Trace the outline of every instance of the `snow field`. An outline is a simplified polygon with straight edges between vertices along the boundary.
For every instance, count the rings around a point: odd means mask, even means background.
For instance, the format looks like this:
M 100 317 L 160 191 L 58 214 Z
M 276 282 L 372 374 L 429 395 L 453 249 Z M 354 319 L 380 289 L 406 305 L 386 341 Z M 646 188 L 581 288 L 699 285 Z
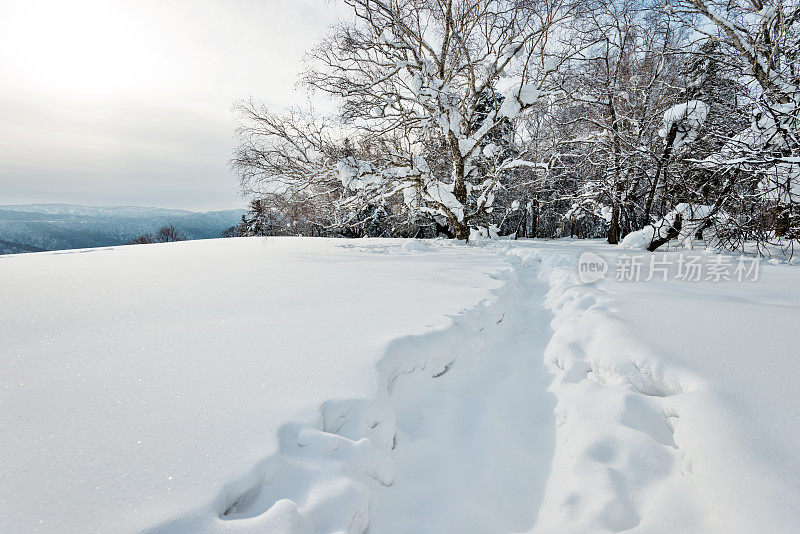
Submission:
M 290 498 L 311 523 L 319 520 L 321 532 L 334 523 L 346 530 L 350 525 L 335 518 L 344 492 L 358 502 L 358 486 L 341 489 L 326 471 L 325 455 L 350 454 L 352 461 L 381 464 L 366 441 L 326 453 L 319 440 L 339 439 L 313 432 L 332 428 L 344 409 L 353 417 L 343 429 L 388 417 L 377 396 L 387 385 L 376 365 L 394 339 L 449 329 L 449 315 L 492 300 L 508 264 L 492 252 L 433 246 L 422 252 L 402 250 L 398 240 L 327 240 L 254 238 L 139 246 L 13 256 L 0 258 L 0 359 L 0 463 L 4 476 L 0 489 L 3 523 L 16 532 L 104 532 L 257 530 L 275 514 L 260 515 L 273 505 L 250 490 L 275 479 L 279 498 Z M 300 450 L 296 447 L 301 429 L 303 441 L 316 444 Z M 281 450 L 299 453 L 273 460 Z M 291 507 L 286 500 L 276 508 L 290 511 Z M 370 434 L 384 435 L 380 425 Z M 249 513 L 252 519 L 232 520 Z M 448 354 L 435 355 L 447 363 Z
M 673 281 L 638 284 L 626 289 L 625 284 L 608 284 L 607 289 L 614 291 L 615 316 L 625 325 L 628 338 L 646 345 L 665 368 L 682 370 L 680 381 L 687 393 L 667 397 L 665 408 L 675 429 L 675 439 L 683 456 L 687 477 L 695 487 L 704 513 L 721 532 L 797 532 L 800 521 L 800 404 L 797 326 L 800 322 L 800 272 L 795 266 L 763 261 L 757 282 L 684 283 Z M 680 252 L 668 253 L 673 260 Z
M 424 533 L 795 532 L 800 524 L 800 377 L 795 330 L 800 321 L 800 274 L 795 266 L 764 263 L 758 283 L 616 282 L 611 276 L 585 285 L 577 280 L 578 254 L 589 250 L 611 262 L 613 250 L 595 241 L 482 241 L 469 245 L 409 240 L 234 239 L 32 255 L 0 260 L 4 296 L 17 305 L 0 309 L 0 339 L 5 341 L 0 379 L 3 520 L 17 532 L 102 532 Z

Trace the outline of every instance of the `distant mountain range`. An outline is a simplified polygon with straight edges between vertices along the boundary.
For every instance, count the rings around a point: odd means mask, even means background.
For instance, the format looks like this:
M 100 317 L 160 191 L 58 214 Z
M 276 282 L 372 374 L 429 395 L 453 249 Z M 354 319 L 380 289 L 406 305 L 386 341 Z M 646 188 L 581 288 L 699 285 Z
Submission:
M 0 254 L 106 246 L 123 244 L 132 238 L 145 233 L 154 233 L 163 226 L 172 224 L 189 239 L 219 238 L 222 231 L 238 223 L 246 210 L 230 210 L 203 212 L 131 206 L 96 207 L 62 204 L 30 204 L 26 205 L 0 205 Z

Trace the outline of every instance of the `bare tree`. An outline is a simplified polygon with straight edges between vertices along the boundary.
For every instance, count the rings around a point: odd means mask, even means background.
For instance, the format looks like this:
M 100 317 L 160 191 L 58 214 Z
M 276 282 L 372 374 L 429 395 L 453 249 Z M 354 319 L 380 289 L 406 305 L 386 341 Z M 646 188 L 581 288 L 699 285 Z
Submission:
M 146 233 L 139 236 L 129 239 L 125 244 L 146 244 L 155 243 L 156 239 L 154 235 L 150 233 Z
M 177 229 L 174 225 L 170 224 L 171 225 L 166 225 L 160 228 L 155 235 L 155 241 L 160 243 L 182 241 L 187 239 L 187 237 Z
M 489 177 L 479 174 L 475 160 L 482 154 L 494 135 L 522 112 L 549 96 L 546 80 L 564 59 L 565 43 L 556 43 L 555 30 L 575 8 L 565 0 L 345 0 L 356 18 L 353 23 L 339 25 L 327 39 L 311 53 L 312 66 L 303 79 L 308 86 L 342 99 L 342 129 L 352 132 L 356 155 L 333 149 L 337 144 L 326 130 L 315 123 L 300 128 L 298 115 L 279 117 L 249 104 L 241 108 L 247 120 L 239 132 L 243 147 L 232 162 L 243 178 L 244 189 L 269 193 L 272 197 L 313 199 L 334 196 L 339 208 L 373 206 L 378 210 L 400 194 L 410 213 L 422 213 L 446 222 L 455 238 L 468 239 L 470 222 L 491 211 L 495 188 L 508 173 L 531 162 L 497 160 L 495 172 Z M 439 144 L 443 152 L 425 157 L 424 147 Z M 445 157 L 445 165 L 433 165 L 427 160 Z
M 634 230 L 649 235 L 643 247 L 654 249 L 671 240 L 704 235 L 733 248 L 749 240 L 791 240 L 800 235 L 800 167 L 799 102 L 800 0 L 671 0 L 666 3 L 644 0 L 344 0 L 354 18 L 333 28 L 327 38 L 309 53 L 309 66 L 302 78 L 305 87 L 327 95 L 340 106 L 336 119 L 297 108 L 279 114 L 252 100 L 238 104 L 238 146 L 231 163 L 240 176 L 242 191 L 254 201 L 244 231 L 327 236 L 448 236 L 466 240 L 474 228 L 491 235 L 604 237 L 615 244 Z
M 698 162 L 696 166 L 721 184 L 714 189 L 713 208 L 707 211 L 702 227 L 714 227 L 716 235 L 728 246 L 740 249 L 747 240 L 784 242 L 800 237 L 800 74 L 797 59 L 800 48 L 800 4 L 795 0 L 776 0 L 762 1 L 680 0 L 673 5 L 672 11 L 699 34 L 725 47 L 726 53 L 717 58 L 756 82 L 757 86 L 751 90 L 747 100 L 752 119 L 750 125 L 727 137 L 719 150 Z
M 591 45 L 559 73 L 569 111 L 561 113 L 560 121 L 574 123 L 580 126 L 559 139 L 561 150 L 581 157 L 568 163 L 580 167 L 587 181 L 578 193 L 569 217 L 596 216 L 606 221 L 608 243 L 617 243 L 629 231 L 648 218 L 662 178 L 662 172 L 671 155 L 677 127 L 667 131 L 661 131 L 663 112 L 681 97 L 678 76 L 681 66 L 679 51 L 683 37 L 670 20 L 646 3 L 636 0 L 616 0 L 596 5 L 585 13 L 577 30 Z

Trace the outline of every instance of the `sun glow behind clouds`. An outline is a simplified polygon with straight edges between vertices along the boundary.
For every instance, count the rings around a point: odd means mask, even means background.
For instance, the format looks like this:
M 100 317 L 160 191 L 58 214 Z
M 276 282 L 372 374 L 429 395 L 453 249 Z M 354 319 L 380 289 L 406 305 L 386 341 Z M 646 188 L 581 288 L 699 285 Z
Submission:
M 294 86 L 304 51 L 313 46 L 340 14 L 333 0 L 0 0 L 0 202 L 7 203 L 68 202 L 82 204 L 131 204 L 212 209 L 241 205 L 228 164 L 233 142 L 232 102 L 253 95 L 277 108 L 305 103 L 305 95 Z
M 49 2 L 33 0 L 6 3 L 0 28 L 0 64 L 16 86 L 34 87 L 44 92 L 64 92 L 88 96 L 107 94 L 140 94 L 166 82 L 169 77 L 164 44 L 160 38 L 161 31 L 153 21 L 146 18 L 146 12 L 132 10 L 124 2 L 89 0 Z

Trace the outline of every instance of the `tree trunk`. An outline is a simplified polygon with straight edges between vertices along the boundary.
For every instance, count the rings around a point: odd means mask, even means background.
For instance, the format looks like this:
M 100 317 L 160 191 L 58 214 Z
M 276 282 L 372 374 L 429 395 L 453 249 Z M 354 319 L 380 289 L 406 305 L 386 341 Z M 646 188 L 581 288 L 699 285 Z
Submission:
M 651 253 L 670 240 L 675 238 L 679 235 L 682 228 L 682 218 L 679 213 L 675 215 L 675 220 L 672 226 L 667 231 L 666 235 L 660 238 L 654 239 L 647 248 Z
M 774 208 L 775 214 L 775 223 L 774 228 L 776 237 L 783 237 L 790 233 L 790 218 L 788 206 L 780 204 Z
M 469 227 L 464 221 L 458 221 L 456 218 L 452 217 L 447 220 L 451 228 L 453 237 L 459 240 L 468 241 L 470 232 L 469 231 Z
M 667 136 L 665 149 L 657 163 L 655 175 L 647 199 L 642 222 L 642 227 L 650 223 L 650 217 L 655 196 L 663 167 L 665 166 L 672 152 L 678 129 L 678 122 L 672 124 Z
M 465 162 L 460 150 L 458 139 L 451 130 L 449 133 L 449 140 L 453 165 L 453 194 L 458 202 L 462 205 L 465 212 L 467 204 L 467 190 L 465 182 Z M 459 221 L 452 213 L 448 218 L 448 222 L 456 239 L 467 241 L 469 237 L 469 227 L 466 220 Z
M 607 242 L 610 244 L 618 244 L 620 239 L 620 229 L 619 218 L 620 210 L 619 206 L 615 204 L 612 208 L 612 215 L 608 230 L 607 237 Z
M 608 100 L 608 109 L 611 119 L 611 132 L 613 136 L 614 178 L 614 184 L 612 204 L 612 215 L 608 230 L 607 241 L 610 244 L 618 244 L 620 239 L 620 207 L 618 202 L 621 197 L 622 188 L 621 179 L 621 166 L 620 159 L 621 148 L 618 131 L 619 126 L 618 119 L 613 102 L 613 96 L 609 91 Z

